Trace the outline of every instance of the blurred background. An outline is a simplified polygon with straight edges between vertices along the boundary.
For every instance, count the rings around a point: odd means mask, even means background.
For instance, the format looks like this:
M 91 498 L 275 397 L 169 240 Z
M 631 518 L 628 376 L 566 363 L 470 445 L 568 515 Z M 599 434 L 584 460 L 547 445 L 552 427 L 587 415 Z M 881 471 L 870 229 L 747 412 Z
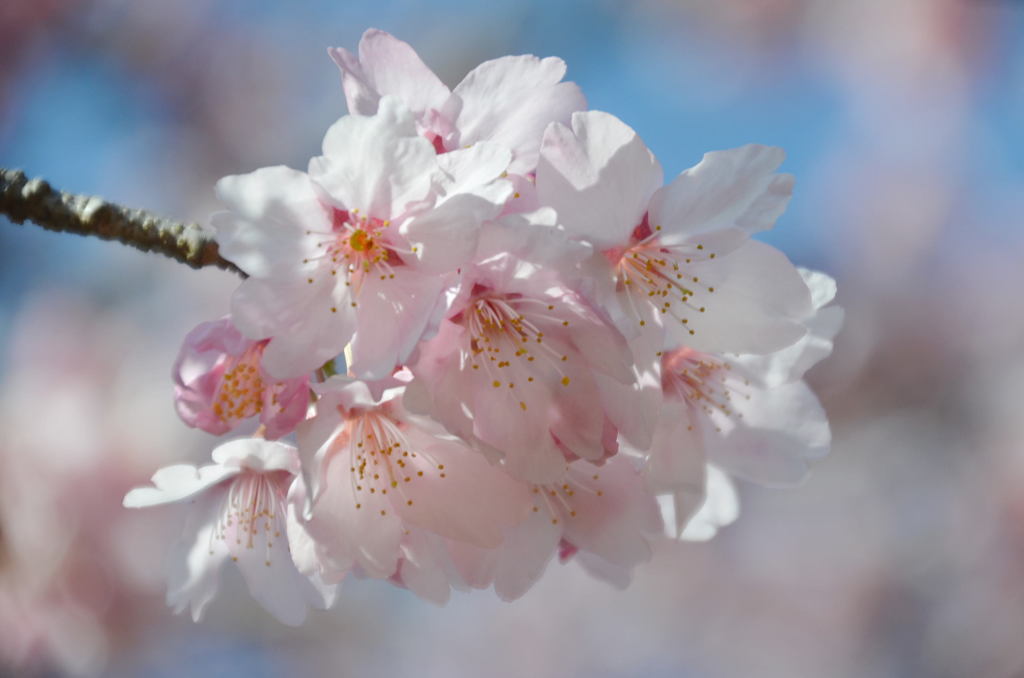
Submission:
M 479 61 L 515 52 L 562 56 L 594 108 L 612 112 L 637 129 L 671 175 L 697 162 L 703 152 L 754 142 L 784 146 L 797 183 L 795 199 L 768 239 L 798 263 L 836 275 L 848 319 L 832 357 L 810 373 L 834 426 L 835 447 L 803 486 L 783 491 L 741 485 L 742 517 L 708 544 L 665 544 L 624 593 L 589 578 L 576 565 L 554 566 L 531 594 L 509 606 L 488 593 L 458 595 L 442 609 L 379 582 L 350 581 L 334 611 L 318 613 L 300 630 L 286 629 L 248 601 L 236 576 L 202 625 L 174 616 L 163 605 L 163 555 L 177 528 L 156 515 L 121 510 L 121 496 L 163 464 L 206 459 L 215 439 L 181 425 L 173 410 L 169 371 L 183 335 L 196 324 L 223 315 L 236 279 L 222 271 L 193 271 L 158 256 L 0 220 L 0 676 L 634 676 L 757 677 L 1024 676 L 1024 3 L 1007 0 L 520 0 L 514 3 L 409 0 L 270 2 L 247 0 L 3 0 L 0 4 L 0 166 L 18 167 L 65 190 L 94 194 L 184 220 L 204 221 L 215 208 L 214 180 L 275 163 L 302 168 L 345 105 L 326 46 L 354 47 L 365 27 L 381 27 L 410 42 L 450 86 Z

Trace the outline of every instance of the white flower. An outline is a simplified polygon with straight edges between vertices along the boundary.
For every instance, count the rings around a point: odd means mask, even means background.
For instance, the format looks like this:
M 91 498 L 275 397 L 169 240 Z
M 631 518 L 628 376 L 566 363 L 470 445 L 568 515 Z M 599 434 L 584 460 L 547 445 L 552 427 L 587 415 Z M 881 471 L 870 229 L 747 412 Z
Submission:
M 290 445 L 253 438 L 228 441 L 213 451 L 214 464 L 206 466 L 176 465 L 159 469 L 152 478 L 153 486 L 133 489 L 124 497 L 124 506 L 134 508 L 188 502 L 192 504 L 184 525 L 182 537 L 171 557 L 167 602 L 179 613 L 190 606 L 193 619 L 198 622 L 216 593 L 222 566 L 231 559 L 238 566 L 254 598 L 281 622 L 296 626 L 304 621 L 309 605 L 327 607 L 333 600 L 334 588 L 319 585 L 301 574 L 291 553 L 309 553 L 308 538 L 291 508 L 305 501 L 297 451 Z
M 511 158 L 510 151 L 485 142 L 438 157 L 428 141 L 417 135 L 412 116 L 394 97 L 383 97 L 374 116 L 345 115 L 328 130 L 323 143 L 324 154 L 311 160 L 309 174 L 283 167 L 263 168 L 247 175 L 225 177 L 217 184 L 218 195 L 231 211 L 215 214 L 212 222 L 222 254 L 249 275 L 232 298 L 232 321 L 251 340 L 271 339 L 264 352 L 263 368 L 276 379 L 303 376 L 339 354 L 351 342 L 351 370 L 364 379 L 382 379 L 407 360 L 443 305 L 444 273 L 453 273 L 475 249 L 477 231 L 484 220 L 498 215 L 512 191 L 511 183 L 500 178 Z
M 661 166 L 633 129 L 607 113 L 593 111 L 573 114 L 571 128 L 554 122 L 545 133 L 536 179 L 540 203 L 557 209 L 560 224 L 574 237 L 592 244 L 603 256 L 595 258 L 596 302 L 607 309 L 627 336 L 656 332 L 662 342 L 655 350 L 686 346 L 700 351 L 766 353 L 779 350 L 799 340 L 806 332 L 800 321 L 811 311 L 810 295 L 798 272 L 780 251 L 749 238 L 750 233 L 770 228 L 789 202 L 793 177 L 775 172 L 785 156 L 781 149 L 754 145 L 706 154 L 701 162 L 663 187 Z M 654 355 L 637 356 L 638 363 Z

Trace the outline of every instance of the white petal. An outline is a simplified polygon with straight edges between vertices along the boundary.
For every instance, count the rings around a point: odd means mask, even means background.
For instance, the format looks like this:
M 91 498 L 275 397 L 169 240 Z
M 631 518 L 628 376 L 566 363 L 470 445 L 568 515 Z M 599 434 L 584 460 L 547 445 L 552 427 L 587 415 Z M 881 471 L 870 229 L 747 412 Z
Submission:
M 692 312 L 687 315 L 688 323 L 684 325 L 669 319 L 668 324 L 670 349 L 682 344 L 707 352 L 766 353 L 779 350 L 794 343 L 807 333 L 803 321 L 811 312 L 810 292 L 796 269 L 781 252 L 765 244 L 751 240 L 733 252 L 719 258 L 693 263 L 686 272 L 697 280 L 687 285 L 694 290 L 689 302 Z
M 324 155 L 311 163 L 310 172 L 331 198 L 349 210 L 358 210 L 365 215 L 383 220 L 397 218 L 405 213 L 410 203 L 425 199 L 430 192 L 434 178 L 438 171 L 434 149 L 428 141 L 418 135 L 411 113 L 396 99 L 386 95 L 381 99 L 378 112 L 370 117 L 349 115 L 340 119 L 328 130 L 323 143 Z
M 705 455 L 700 431 L 692 421 L 687 403 L 672 399 L 665 401 L 653 433 L 652 444 L 647 456 L 646 470 L 649 487 L 656 493 L 674 492 L 679 498 L 676 515 L 678 521 L 684 521 L 702 504 L 705 481 Z
M 311 180 L 307 174 L 282 166 L 262 168 L 246 175 L 227 176 L 218 181 L 216 189 L 219 198 L 231 211 L 215 214 L 211 221 L 222 255 L 250 275 L 258 278 L 296 267 L 314 253 L 315 245 L 302 235 L 307 231 L 330 231 L 329 214 L 321 203 Z
M 355 317 L 349 296 L 337 297 L 347 292 L 333 281 L 333 276 L 322 275 L 311 285 L 300 271 L 293 276 L 266 280 L 251 278 L 241 283 L 232 297 L 232 318 L 243 333 L 254 339 L 273 337 L 264 351 L 262 366 L 267 373 L 278 379 L 298 377 L 307 374 L 338 355 L 350 340 L 355 329 Z
M 268 519 L 270 530 L 257 529 L 251 543 L 237 544 L 228 534 L 228 547 L 236 558 L 236 563 L 247 583 L 250 595 L 282 623 L 294 626 L 300 625 L 305 619 L 310 601 L 323 606 L 321 594 L 310 580 L 297 570 L 289 548 L 287 509 L 280 503 L 272 519 Z
M 709 464 L 707 468 L 707 481 L 704 501 L 697 513 L 690 519 L 679 538 L 686 541 L 705 541 L 713 537 L 720 528 L 728 525 L 735 521 L 739 513 L 739 500 L 735 487 L 726 474 L 716 467 Z M 669 536 L 675 536 L 673 531 Z
M 505 147 L 494 142 L 480 141 L 467 148 L 457 149 L 437 157 L 438 165 L 443 172 L 440 184 L 446 196 L 474 191 L 493 182 L 505 173 L 511 160 L 511 152 Z
M 566 231 L 556 226 L 557 216 L 551 208 L 542 208 L 534 212 L 508 215 L 484 225 L 480 232 L 475 261 L 484 261 L 513 252 L 520 259 L 558 273 L 564 282 L 568 283 L 579 276 L 577 268 L 594 253 L 592 247 L 585 243 L 572 239 Z M 602 262 L 608 263 L 603 257 L 599 257 Z
M 123 505 L 128 508 L 139 508 L 179 502 L 191 499 L 205 490 L 237 474 L 240 470 L 217 465 L 209 465 L 197 468 L 191 465 L 180 464 L 161 468 L 152 477 L 153 487 L 144 487 L 134 488 L 124 496 Z
M 565 63 L 560 59 L 551 57 L 542 59 L 524 55 L 503 57 L 482 63 L 471 71 L 455 89 L 453 99 L 461 103 L 456 123 L 460 133 L 459 143 L 464 146 L 483 140 L 494 141 L 512 150 L 515 156 L 508 172 L 515 174 L 526 174 L 533 171 L 537 163 L 538 148 L 544 128 L 552 121 L 567 121 L 571 113 L 586 108 L 586 101 L 575 83 L 560 82 L 565 73 Z
M 659 163 L 634 130 L 610 114 L 594 111 L 573 114 L 572 129 L 560 124 L 553 124 L 545 131 L 537 173 L 537 188 L 541 204 L 554 207 L 558 214 L 560 223 L 577 238 L 594 243 L 600 249 L 626 245 L 634 229 L 641 223 L 651 197 L 662 181 L 662 170 Z
M 426 276 L 413 271 L 397 270 L 393 279 L 382 280 L 372 277 L 366 281 L 360 293 L 357 312 L 358 326 L 351 345 L 351 372 L 363 380 L 376 380 L 389 377 L 395 369 L 406 361 L 428 328 L 429 321 L 435 316 L 444 280 L 436 276 Z
M 820 309 L 833 301 L 837 293 L 837 285 L 835 279 L 825 273 L 804 268 L 799 268 L 798 270 L 811 292 L 812 300 L 812 304 L 815 309 Z
M 487 198 L 474 194 L 460 194 L 449 198 L 433 209 L 419 215 L 402 226 L 402 233 L 417 250 L 418 263 L 417 268 L 427 273 L 442 274 L 455 271 L 470 261 L 477 247 L 477 240 L 484 222 L 498 215 L 502 199 L 500 195 L 489 196 L 498 199 L 498 204 Z M 506 196 L 511 192 L 511 185 L 504 181 L 497 189 Z
M 212 457 L 217 464 L 230 467 L 262 471 L 284 470 L 294 475 L 299 472 L 299 460 L 296 448 L 289 444 L 277 441 L 270 441 L 259 438 L 240 438 L 223 443 L 213 450 Z
M 831 354 L 833 347 L 833 339 L 841 327 L 844 316 L 843 309 L 834 306 L 821 309 L 810 319 L 805 321 L 807 332 L 805 336 L 792 345 L 779 351 L 764 355 L 740 355 L 733 359 L 749 373 L 755 375 L 764 385 L 773 386 L 801 379 L 810 368 Z
M 223 492 L 215 492 L 206 496 L 191 507 L 185 521 L 181 538 L 168 558 L 168 582 L 167 603 L 178 613 L 190 606 L 193 620 L 198 622 L 217 592 L 221 568 L 228 559 L 229 553 L 225 542 L 214 537 L 218 516 L 216 511 L 223 498 Z
M 652 228 L 660 224 L 665 243 L 674 244 L 674 239 L 729 228 L 736 227 L 751 233 L 770 228 L 785 209 L 792 192 L 793 176 L 774 173 L 786 155 L 781 149 L 756 145 L 749 145 L 736 149 L 707 153 L 699 164 L 681 173 L 673 182 L 657 192 L 651 200 L 650 221 Z
M 734 398 L 732 404 L 741 417 L 728 417 L 716 411 L 711 418 L 721 433 L 705 426 L 704 441 L 709 460 L 738 476 L 764 484 L 786 486 L 798 483 L 807 475 L 807 461 L 827 454 L 832 439 L 827 418 L 817 398 L 804 382 L 794 382 L 773 388 L 749 390 L 750 399 Z
M 422 61 L 411 46 L 385 32 L 375 29 L 369 29 L 363 35 L 359 45 L 359 60 L 342 48 L 333 48 L 328 52 L 341 70 L 343 85 L 350 112 L 368 115 L 376 112 L 376 105 L 381 95 L 396 95 L 412 111 L 419 112 L 441 107 L 449 97 L 450 91 Z
M 580 564 L 588 574 L 608 583 L 620 590 L 626 589 L 630 584 L 632 577 L 632 568 L 613 564 L 589 552 L 582 551 L 574 555 L 573 559 Z
M 651 552 L 647 537 L 660 534 L 663 528 L 656 500 L 648 490 L 643 478 L 627 457 L 617 455 L 600 467 L 577 462 L 570 466 L 570 477 L 578 488 L 571 500 L 571 506 L 577 515 L 565 518 L 565 539 L 581 550 L 590 552 L 615 565 L 629 568 L 650 558 Z

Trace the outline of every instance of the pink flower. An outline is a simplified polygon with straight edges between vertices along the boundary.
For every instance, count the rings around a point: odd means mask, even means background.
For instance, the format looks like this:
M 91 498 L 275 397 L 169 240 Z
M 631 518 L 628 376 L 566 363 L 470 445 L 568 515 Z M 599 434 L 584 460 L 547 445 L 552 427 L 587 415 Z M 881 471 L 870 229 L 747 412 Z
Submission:
M 549 482 L 562 476 L 566 459 L 580 458 L 598 461 L 616 452 L 616 419 L 621 414 L 606 406 L 606 390 L 632 383 L 629 350 L 622 336 L 585 305 L 577 295 L 561 285 L 551 269 L 544 271 L 504 253 L 463 272 L 460 289 L 437 335 L 422 346 L 419 360 L 410 367 L 417 378 L 410 386 L 407 401 L 412 409 L 435 416 L 444 426 L 519 478 L 533 482 Z
M 222 444 L 213 451 L 213 466 L 174 465 L 160 469 L 153 477 L 153 487 L 135 488 L 124 497 L 124 506 L 134 508 L 188 502 L 192 505 L 185 521 L 182 538 L 171 557 L 172 566 L 167 601 L 178 613 L 190 606 L 194 621 L 200 619 L 217 591 L 220 571 L 229 558 L 239 567 L 253 597 L 281 622 L 295 626 L 304 622 L 309 604 L 325 608 L 333 599 L 333 587 L 319 586 L 299 572 L 291 551 L 308 552 L 308 537 L 288 506 L 305 500 L 304 489 L 299 473 L 299 459 L 294 446 L 260 439 L 238 439 Z
M 309 473 L 312 497 L 308 528 L 317 541 L 322 563 L 321 572 L 332 581 L 354 567 L 369 577 L 390 578 L 395 575 L 411 534 L 418 528 L 448 539 L 463 541 L 486 549 L 500 545 L 504 530 L 524 520 L 530 504 L 526 488 L 489 463 L 430 420 L 407 413 L 401 405 L 402 383 L 393 382 L 380 399 L 374 399 L 366 383 L 335 376 L 320 386 L 316 415 L 299 428 L 300 447 Z
M 545 132 L 537 174 L 537 189 L 541 203 L 556 208 L 560 224 L 575 237 L 593 244 L 603 254 L 603 286 L 596 290 L 597 299 L 630 335 L 652 330 L 663 336 L 662 349 L 685 345 L 700 351 L 737 351 L 766 354 L 798 341 L 805 331 L 800 321 L 810 310 L 810 296 L 797 271 L 778 250 L 749 239 L 749 233 L 769 228 L 784 209 L 791 191 L 792 177 L 774 173 L 784 157 L 780 149 L 755 146 L 705 154 L 703 161 L 663 187 L 661 166 L 633 130 L 609 114 L 594 111 L 573 114 L 571 129 L 555 122 Z
M 232 319 L 249 338 L 272 338 L 263 355 L 266 372 L 282 379 L 308 373 L 339 354 L 351 340 L 351 371 L 365 378 L 381 379 L 408 358 L 441 310 L 445 271 L 452 272 L 474 250 L 475 234 L 482 221 L 500 213 L 512 186 L 500 178 L 509 160 L 508 151 L 482 143 L 439 160 L 429 142 L 417 135 L 412 117 L 394 98 L 384 97 L 374 116 L 345 116 L 331 127 L 324 139 L 324 155 L 311 161 L 311 176 L 283 167 L 264 168 L 248 175 L 227 177 L 218 182 L 218 194 L 231 211 L 213 216 L 221 252 L 249 275 L 232 298 Z
M 768 485 L 789 485 L 804 479 L 808 460 L 827 454 L 831 438 L 827 419 L 815 395 L 801 379 L 805 371 L 831 351 L 832 339 L 842 321 L 842 310 L 828 305 L 835 293 L 835 282 L 820 272 L 800 271 L 813 293 L 815 310 L 803 321 L 808 333 L 799 342 L 771 355 L 709 354 L 685 347 L 666 353 L 660 362 L 664 395 L 649 450 L 645 453 L 650 486 L 654 492 L 673 496 L 672 523 L 682 532 L 688 518 L 703 505 L 705 485 L 713 481 L 705 475 L 708 462 L 730 473 Z M 717 511 L 726 514 L 735 513 L 724 491 L 726 508 Z
M 230 431 L 243 421 L 258 415 L 268 438 L 275 439 L 290 433 L 305 416 L 309 401 L 308 376 L 285 380 L 275 380 L 262 369 L 261 360 L 268 341 L 252 341 L 242 336 L 227 317 L 217 321 L 201 323 L 186 336 L 173 369 L 177 412 L 186 424 L 219 436 Z
M 341 70 L 343 87 L 350 113 L 374 115 L 382 96 L 395 95 L 413 112 L 419 132 L 431 142 L 439 154 L 487 140 L 512 150 L 513 159 L 508 169 L 510 174 L 525 175 L 535 170 L 543 129 L 552 121 L 567 122 L 572 112 L 586 109 L 586 100 L 575 83 L 561 81 L 567 68 L 561 59 L 550 57 L 542 59 L 532 56 L 508 56 L 485 62 L 471 71 L 454 90 L 449 90 L 423 62 L 409 45 L 380 30 L 370 29 L 361 38 L 357 56 L 342 48 L 332 48 L 329 53 Z
M 496 593 L 504 600 L 513 600 L 521 596 L 537 581 L 557 553 L 563 561 L 576 558 L 593 574 L 619 585 L 625 585 L 634 566 L 649 559 L 651 554 L 649 540 L 660 534 L 663 528 L 657 502 L 647 489 L 643 477 L 628 458 L 620 455 L 599 467 L 584 461 L 577 461 L 563 467 L 563 476 L 556 482 L 532 485 L 533 506 L 528 520 L 508 533 L 503 546 L 486 552 L 463 544 L 452 545 L 455 560 L 464 582 L 480 589 L 493 582 Z

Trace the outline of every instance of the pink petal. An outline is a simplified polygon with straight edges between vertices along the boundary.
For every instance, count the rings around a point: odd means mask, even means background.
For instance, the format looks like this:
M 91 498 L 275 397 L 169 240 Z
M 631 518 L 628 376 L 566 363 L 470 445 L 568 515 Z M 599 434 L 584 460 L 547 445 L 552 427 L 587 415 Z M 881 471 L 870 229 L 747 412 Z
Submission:
M 579 461 L 570 466 L 570 478 L 580 488 L 574 492 L 571 505 L 576 514 L 565 519 L 565 538 L 583 551 L 588 551 L 614 565 L 630 567 L 649 559 L 651 552 L 647 537 L 660 533 L 663 528 L 656 499 L 648 491 L 643 478 L 628 459 L 618 455 L 600 468 Z
M 407 482 L 398 481 L 396 508 L 405 520 L 442 536 L 493 549 L 501 543 L 504 531 L 523 521 L 530 504 L 526 487 L 461 443 L 434 437 L 410 427 L 406 433 L 410 447 L 417 455 L 408 465 Z
M 350 371 L 360 379 L 373 380 L 386 378 L 399 366 L 404 363 L 429 327 L 429 323 L 437 314 L 443 280 L 436 276 L 425 276 L 412 271 L 398 269 L 393 279 L 368 278 L 361 290 L 357 312 L 358 329 L 353 338 Z
M 523 596 L 539 579 L 554 555 L 562 534 L 561 526 L 553 524 L 548 514 L 539 511 L 533 512 L 524 524 L 509 533 L 501 550 L 501 554 L 494 575 L 494 590 L 502 600 L 511 601 Z
M 319 498 L 314 505 L 309 524 L 309 532 L 322 546 L 330 557 L 341 564 L 354 559 L 369 576 L 386 579 L 395 573 L 399 560 L 402 524 L 388 497 L 378 492 L 372 493 L 358 490 L 355 475 L 350 470 L 351 461 L 346 454 L 336 454 L 328 461 L 324 474 L 326 481 Z

